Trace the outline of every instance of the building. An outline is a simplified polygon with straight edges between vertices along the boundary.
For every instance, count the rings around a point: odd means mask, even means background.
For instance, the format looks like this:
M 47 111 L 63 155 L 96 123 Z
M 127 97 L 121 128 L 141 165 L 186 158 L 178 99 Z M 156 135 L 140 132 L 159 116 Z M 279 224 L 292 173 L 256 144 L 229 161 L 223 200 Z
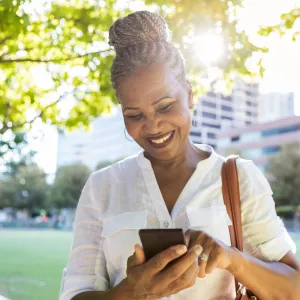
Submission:
M 191 140 L 196 143 L 203 143 L 208 144 L 215 148 L 217 145 L 217 134 L 221 131 L 227 130 L 230 128 L 241 128 L 252 124 L 257 123 L 258 109 L 258 84 L 249 85 L 239 80 L 237 80 L 231 95 L 227 96 L 210 92 L 200 98 L 195 108 L 192 120 L 192 126 L 190 134 Z
M 239 153 L 242 158 L 253 160 L 256 165 L 263 171 L 264 171 L 270 157 L 280 150 L 281 145 L 296 143 L 300 144 L 300 116 L 293 116 L 270 122 L 252 125 L 245 128 L 238 128 L 220 132 L 218 135 L 218 153 L 222 155 L 226 156 L 233 152 Z
M 288 93 L 284 94 L 276 93 L 270 93 L 266 94 L 260 94 L 259 97 L 259 102 L 258 100 L 259 105 L 258 112 L 259 110 L 258 122 L 262 123 L 279 119 L 286 117 L 295 115 L 294 98 L 294 93 Z
M 102 116 L 96 119 L 91 125 L 91 129 L 88 133 L 83 130 L 79 130 L 64 134 L 59 136 L 58 145 L 57 162 L 57 166 L 68 165 L 78 163 L 86 164 L 92 171 L 100 163 L 109 162 L 113 162 L 117 160 L 131 155 L 139 151 L 140 147 L 135 142 L 131 142 L 126 139 L 124 132 L 125 125 L 124 124 L 121 109 L 118 107 L 113 110 L 112 114 Z

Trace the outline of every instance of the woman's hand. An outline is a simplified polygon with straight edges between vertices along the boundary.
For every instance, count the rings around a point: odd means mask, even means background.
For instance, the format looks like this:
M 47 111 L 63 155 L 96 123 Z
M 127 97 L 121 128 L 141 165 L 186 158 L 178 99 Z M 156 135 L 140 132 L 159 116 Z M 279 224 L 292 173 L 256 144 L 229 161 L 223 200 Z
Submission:
M 146 261 L 144 252 L 142 246 L 136 245 L 134 254 L 128 258 L 127 265 L 127 288 L 131 289 L 132 299 L 157 299 L 169 296 L 194 285 L 199 271 L 198 262 L 198 258 L 202 251 L 202 247 L 196 246 L 188 251 L 187 250 L 186 246 L 182 245 L 173 246 L 164 251 L 163 251 L 148 261 Z M 167 266 L 167 264 L 177 258 L 181 259 Z
M 199 270 L 198 277 L 203 278 L 208 274 L 212 273 L 215 268 L 226 269 L 230 267 L 235 251 L 234 249 L 226 245 L 222 242 L 218 240 L 213 238 L 206 233 L 202 231 L 197 231 L 189 229 L 185 233 L 189 241 L 188 248 L 190 249 L 196 245 L 200 245 L 203 249 L 203 251 L 198 260 L 199 264 Z

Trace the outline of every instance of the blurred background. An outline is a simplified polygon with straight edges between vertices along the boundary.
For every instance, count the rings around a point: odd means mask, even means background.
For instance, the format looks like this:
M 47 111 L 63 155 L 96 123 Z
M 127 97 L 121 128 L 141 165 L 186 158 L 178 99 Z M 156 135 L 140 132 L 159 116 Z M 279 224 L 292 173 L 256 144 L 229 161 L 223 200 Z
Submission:
M 144 9 L 158 13 L 165 17 L 173 33 L 173 39 L 184 55 L 195 94 L 196 103 L 190 137 L 196 143 L 210 144 L 221 155 L 238 154 L 243 158 L 253 160 L 269 180 L 273 189 L 277 212 L 284 221 L 296 244 L 300 246 L 300 0 L 200 0 L 196 1 L 184 0 L 134 0 L 0 0 L 0 296 L 13 300 L 58 299 L 62 270 L 67 261 L 71 243 L 74 213 L 81 190 L 91 172 L 98 170 L 139 151 L 139 147 L 125 138 L 122 114 L 111 87 L 109 70 L 114 54 L 108 43 L 108 29 L 114 20 L 131 12 Z

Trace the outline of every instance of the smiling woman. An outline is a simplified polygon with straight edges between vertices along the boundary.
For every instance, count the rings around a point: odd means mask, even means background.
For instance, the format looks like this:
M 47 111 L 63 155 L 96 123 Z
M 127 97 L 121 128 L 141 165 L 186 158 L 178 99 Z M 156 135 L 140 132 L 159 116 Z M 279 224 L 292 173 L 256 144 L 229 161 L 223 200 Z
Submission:
M 140 153 L 92 174 L 82 192 L 77 208 L 73 244 L 68 264 L 63 276 L 60 300 L 103 300 L 152 299 L 193 300 L 234 299 L 236 295 L 234 277 L 261 299 L 300 299 L 300 266 L 293 253 L 294 246 L 282 222 L 277 218 L 271 189 L 265 177 L 251 161 L 236 159 L 241 199 L 244 254 L 231 246 L 229 227 L 232 223 L 223 201 L 221 171 L 225 158 L 218 156 L 209 145 L 194 145 L 189 138 L 191 123 L 191 111 L 194 105 L 192 88 L 187 78 L 183 59 L 179 51 L 172 43 L 167 25 L 162 17 L 145 11 L 139 11 L 117 20 L 110 28 L 110 44 L 116 49 L 116 56 L 111 68 L 111 80 L 123 112 L 125 125 L 129 135 L 144 149 Z M 139 231 L 143 228 L 178 228 L 186 234 L 187 245 L 174 245 L 146 261 L 144 250 L 140 245 Z

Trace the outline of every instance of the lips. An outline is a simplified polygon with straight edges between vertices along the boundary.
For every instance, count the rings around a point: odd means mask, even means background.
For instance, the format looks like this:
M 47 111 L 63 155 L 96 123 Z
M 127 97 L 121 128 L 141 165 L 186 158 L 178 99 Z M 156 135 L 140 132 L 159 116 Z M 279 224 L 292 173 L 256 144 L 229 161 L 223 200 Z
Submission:
M 149 137 L 147 138 L 150 143 L 154 148 L 159 149 L 157 148 L 162 148 L 168 145 L 171 141 L 174 135 L 175 131 L 172 131 L 165 134 L 155 137 Z

